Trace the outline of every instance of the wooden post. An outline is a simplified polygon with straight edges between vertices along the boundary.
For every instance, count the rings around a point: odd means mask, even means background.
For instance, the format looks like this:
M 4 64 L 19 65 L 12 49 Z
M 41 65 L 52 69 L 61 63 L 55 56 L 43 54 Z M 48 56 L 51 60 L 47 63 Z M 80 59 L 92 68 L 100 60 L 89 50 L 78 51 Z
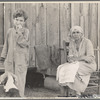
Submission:
M 36 4 L 36 44 L 40 45 L 41 44 L 47 45 L 46 44 L 46 4 L 40 3 L 38 4 Z
M 3 3 L 0 3 L 0 54 L 1 54 L 2 49 L 4 41 L 4 7 Z
M 82 10 L 83 8 L 82 13 L 83 17 L 84 15 L 84 33 L 86 38 L 88 38 L 89 30 L 89 25 L 90 27 L 89 22 L 89 17 L 90 19 L 89 12 L 89 3 L 83 3 Z
M 99 36 L 100 32 L 100 17 L 99 19 L 100 15 L 100 4 L 98 2 L 98 36 L 97 40 L 98 44 L 97 48 L 98 50 L 98 69 L 99 71 L 100 63 L 100 57 L 99 59 L 100 53 L 99 47 L 100 45 L 100 39 L 99 41 L 100 37 L 100 34 Z
M 6 34 L 8 30 L 11 26 L 11 8 L 9 7 L 11 7 L 10 3 L 4 3 L 4 40 L 6 36 Z
M 84 24 L 84 16 L 80 16 L 80 25 L 82 28 L 85 33 Z
M 98 3 L 98 38 L 97 38 L 98 39 L 97 42 L 98 42 L 98 46 L 97 46 L 98 52 L 97 53 L 98 54 L 98 71 L 100 67 L 100 63 L 99 63 L 100 62 L 100 58 L 99 57 L 100 57 L 100 50 L 99 50 L 99 46 L 100 46 L 100 40 L 99 39 L 100 39 L 100 35 L 99 34 L 100 34 L 100 28 L 99 27 L 100 27 L 100 3 Z M 98 94 L 100 94 L 100 79 L 98 84 L 99 86 L 98 86 Z M 100 78 L 100 75 L 99 75 L 99 78 Z M 100 73 L 99 73 L 100 74 Z
M 47 34 L 47 38 L 46 36 L 47 40 L 47 45 L 51 46 L 52 48 L 54 44 L 56 48 L 57 51 L 59 48 L 60 41 L 59 26 L 59 3 L 47 3 L 46 5 L 47 9 L 46 12 L 47 10 L 46 17 L 46 21 L 47 19 L 46 23 L 46 27 L 47 31 L 46 30 Z M 52 72 L 53 67 L 57 67 L 52 64 L 51 69 Z M 57 52 L 56 50 L 55 52 Z M 56 72 L 55 73 L 56 75 Z
M 80 11 L 80 3 L 71 3 L 71 27 L 78 25 L 79 25 L 79 21 Z
M 60 7 L 59 11 L 60 9 L 60 26 L 59 24 L 60 28 L 60 48 L 63 48 L 63 40 L 68 41 L 69 41 L 69 36 L 68 36 L 70 31 L 71 25 L 71 4 L 69 3 L 62 3 L 59 5 Z M 61 50 L 61 64 L 65 63 L 64 58 L 65 60 L 64 56 L 64 52 L 65 51 Z

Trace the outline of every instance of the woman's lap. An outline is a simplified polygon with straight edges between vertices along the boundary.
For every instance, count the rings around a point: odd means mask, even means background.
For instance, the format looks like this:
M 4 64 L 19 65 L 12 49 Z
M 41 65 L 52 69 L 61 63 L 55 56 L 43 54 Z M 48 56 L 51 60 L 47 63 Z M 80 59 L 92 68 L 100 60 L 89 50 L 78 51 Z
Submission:
M 84 92 L 84 91 L 86 88 L 88 84 L 90 78 L 90 74 L 92 71 L 93 70 L 89 67 L 90 65 L 82 63 L 84 62 L 79 62 L 79 68 L 77 72 L 77 78 L 75 75 L 75 79 L 74 82 L 66 82 L 66 85 L 70 87 L 71 89 L 76 90 L 80 92 Z M 60 70 L 60 68 L 65 67 L 66 67 L 70 64 L 66 63 L 61 65 L 57 68 Z M 80 74 L 81 74 L 81 75 L 80 76 Z M 65 84 L 64 85 L 65 87 Z

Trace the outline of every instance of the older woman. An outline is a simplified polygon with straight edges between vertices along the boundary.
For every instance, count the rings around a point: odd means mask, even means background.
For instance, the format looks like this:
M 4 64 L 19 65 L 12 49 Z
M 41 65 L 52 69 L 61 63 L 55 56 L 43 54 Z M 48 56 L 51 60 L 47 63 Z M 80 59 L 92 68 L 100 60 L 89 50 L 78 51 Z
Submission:
M 67 86 L 72 89 L 75 90 L 77 95 L 81 95 L 82 92 L 84 92 L 88 84 L 90 77 L 91 73 L 96 70 L 96 66 L 94 54 L 93 46 L 90 40 L 84 37 L 83 29 L 79 26 L 75 26 L 71 28 L 70 33 L 69 49 L 69 53 L 68 62 L 66 62 L 66 63 L 59 66 L 58 65 L 57 72 L 57 81 L 58 81 L 61 88 L 60 87 L 61 92 L 61 96 L 66 96 L 66 86 Z

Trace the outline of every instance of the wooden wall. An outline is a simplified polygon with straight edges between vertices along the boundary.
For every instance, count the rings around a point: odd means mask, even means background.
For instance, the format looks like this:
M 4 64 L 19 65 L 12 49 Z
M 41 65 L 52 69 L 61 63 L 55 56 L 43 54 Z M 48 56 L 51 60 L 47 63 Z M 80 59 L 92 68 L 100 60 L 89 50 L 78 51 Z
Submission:
M 4 40 L 3 36 L 4 38 L 4 25 L 3 20 L 4 18 L 4 14 L 3 10 L 4 12 L 4 7 L 3 6 L 5 5 L 1 4 L 0 5 L 0 55 L 2 50 Z
M 75 25 L 80 25 L 84 29 L 85 37 L 89 38 L 92 42 L 95 50 L 98 48 L 96 47 L 100 47 L 100 35 L 99 37 L 100 31 L 100 12 L 99 14 L 100 4 L 98 3 L 4 3 L 5 12 L 4 14 L 4 34 L 1 35 L 0 38 L 1 39 L 3 35 L 5 36 L 7 31 L 10 26 L 11 28 L 13 24 L 12 21 L 12 15 L 15 10 L 19 8 L 21 8 L 24 10 L 25 10 L 29 17 L 27 21 L 27 25 L 30 31 L 30 38 L 31 42 L 30 43 L 30 67 L 34 67 L 36 62 L 34 48 L 35 45 L 39 44 L 43 44 L 54 45 L 58 48 L 63 48 L 62 43 L 63 40 L 68 40 L 68 36 L 70 28 Z M 63 50 L 61 50 L 61 63 L 63 63 Z M 3 14 L 0 15 L 0 24 L 2 24 L 3 24 L 1 18 Z M 3 10 L 2 6 L 4 5 L 2 3 L 0 6 L 1 9 L 0 10 Z M 97 64 L 98 63 L 97 59 L 98 57 L 96 53 L 95 52 Z M 2 28 L 0 27 L 0 32 L 2 30 L 2 34 L 3 32 Z M 2 43 L 2 41 L 0 41 L 1 45 Z M 2 11 L 0 12 L 1 13 L 2 13 Z M 1 26 L 3 27 L 2 25 Z

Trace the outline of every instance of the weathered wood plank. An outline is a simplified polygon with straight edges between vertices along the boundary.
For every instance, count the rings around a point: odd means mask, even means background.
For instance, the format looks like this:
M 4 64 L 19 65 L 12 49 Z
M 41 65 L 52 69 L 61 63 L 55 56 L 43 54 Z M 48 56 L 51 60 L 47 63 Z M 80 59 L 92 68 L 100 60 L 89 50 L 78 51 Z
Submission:
M 82 28 L 84 32 L 84 36 L 85 34 L 85 16 L 82 16 L 81 14 L 80 19 L 80 25 Z
M 97 27 L 98 23 L 97 16 L 97 4 L 93 3 L 95 4 L 90 4 L 90 17 L 91 15 L 89 24 L 90 26 L 89 39 L 92 41 L 94 48 L 97 48 L 97 34 L 98 32 Z
M 21 8 L 21 5 L 23 4 L 19 3 L 16 3 L 15 9 Z
M 3 3 L 0 3 L 0 55 L 2 51 L 2 47 L 4 42 L 4 37 L 3 39 L 4 35 L 4 7 Z
M 4 40 L 6 36 L 6 34 L 8 30 L 11 26 L 11 4 L 9 3 L 4 3 L 5 10 L 4 17 Z
M 55 45 L 55 48 L 57 49 L 51 49 L 53 50 L 52 53 L 53 51 L 52 56 L 55 57 L 55 52 L 57 54 L 59 46 L 60 41 L 59 40 L 59 3 L 48 3 L 46 4 L 47 6 L 47 16 L 46 14 L 47 20 L 47 25 L 46 23 L 47 29 L 47 45 L 51 46 Z M 58 67 L 52 64 L 52 68 L 49 70 L 52 75 L 55 75 L 56 73 L 56 72 L 55 68 Z
M 4 29 L 3 31 L 4 27 L 4 20 L 3 22 L 4 16 L 4 8 L 3 3 L 0 3 L 0 45 L 3 45 L 4 39 L 3 40 L 4 33 Z
M 15 3 L 12 3 L 11 6 L 10 10 L 11 8 L 11 27 L 13 27 L 13 14 L 15 11 Z
M 98 3 L 98 36 L 97 40 L 98 44 L 97 48 L 100 49 L 100 3 Z M 99 49 L 97 53 L 98 55 L 98 64 L 97 62 L 98 66 L 98 69 L 100 69 L 100 51 Z
M 59 47 L 59 4 L 57 3 L 47 3 L 47 44 L 50 45 L 56 45 L 54 46 Z
M 70 5 L 69 3 L 63 3 L 65 4 L 60 4 L 60 39 L 61 37 L 60 45 L 62 49 L 63 45 L 63 40 L 69 41 L 68 34 L 69 36 L 70 27 L 71 29 L 70 25 L 71 27 L 71 22 L 69 21 L 71 21 L 70 17 L 71 19 L 70 10 L 71 10 Z
M 60 47 L 63 48 L 63 40 L 68 41 L 69 41 L 68 35 L 69 35 L 71 24 L 71 13 L 70 15 L 71 8 L 71 4 L 69 3 L 62 3 L 58 6 L 60 6 Z M 61 52 L 61 63 L 64 63 L 64 53 L 62 49 Z
M 80 11 L 80 3 L 71 3 L 71 27 L 75 25 L 79 25 L 79 21 Z
M 92 41 L 94 49 L 97 48 L 97 39 L 98 35 L 97 37 L 98 30 L 97 25 L 98 25 L 97 12 L 97 4 L 95 3 L 91 4 L 90 5 L 90 12 L 89 17 L 90 15 L 89 22 L 89 31 L 88 38 Z M 95 51 L 95 55 L 96 63 L 98 63 L 98 59 L 97 61 L 98 58 L 97 51 Z
M 29 11 L 28 9 L 29 13 L 27 12 L 28 13 L 28 17 L 29 17 L 27 21 L 27 25 L 30 31 L 30 53 L 29 57 L 30 63 L 30 67 L 35 67 L 36 65 L 36 63 L 35 58 L 36 60 L 35 56 L 34 45 L 35 47 L 35 42 L 36 38 L 35 40 L 36 34 L 36 5 L 35 4 L 31 4 L 33 5 L 29 6 Z M 30 5 L 30 4 L 29 3 L 29 5 Z M 27 5 L 26 4 L 26 6 L 27 6 Z M 31 10 L 30 11 L 30 9 L 31 9 Z
M 84 16 L 84 31 L 85 37 L 89 38 L 88 37 L 89 31 L 89 3 L 82 3 L 82 9 L 81 7 L 82 11 L 82 15 Z
M 37 45 L 42 44 L 46 44 L 46 4 L 42 3 L 38 3 L 37 5 L 36 3 L 36 44 L 39 44 Z

